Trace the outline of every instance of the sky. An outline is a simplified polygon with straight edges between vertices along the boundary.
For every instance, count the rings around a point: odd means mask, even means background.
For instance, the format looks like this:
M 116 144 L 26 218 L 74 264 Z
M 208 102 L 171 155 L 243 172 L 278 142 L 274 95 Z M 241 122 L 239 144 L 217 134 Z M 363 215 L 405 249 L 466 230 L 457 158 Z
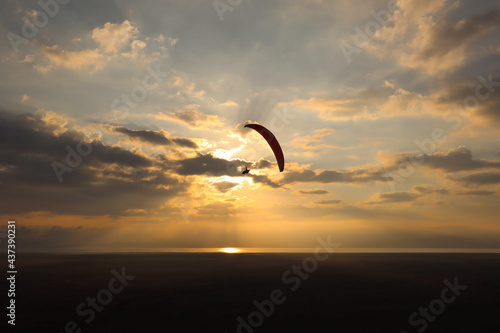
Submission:
M 500 4 L 496 1 L 397 0 L 391 1 L 332 0 L 276 1 L 233 0 L 199 1 L 29 1 L 5 0 L 0 10 L 0 221 L 16 220 L 19 246 L 28 249 L 96 249 L 206 247 L 241 247 L 296 248 L 315 247 L 317 238 L 328 235 L 343 248 L 498 248 L 500 237 L 500 144 Z M 270 129 L 280 141 L 286 160 L 284 172 L 280 173 L 270 147 L 257 133 L 243 127 L 245 123 L 259 123 Z M 245 165 L 252 171 L 247 175 L 240 174 Z

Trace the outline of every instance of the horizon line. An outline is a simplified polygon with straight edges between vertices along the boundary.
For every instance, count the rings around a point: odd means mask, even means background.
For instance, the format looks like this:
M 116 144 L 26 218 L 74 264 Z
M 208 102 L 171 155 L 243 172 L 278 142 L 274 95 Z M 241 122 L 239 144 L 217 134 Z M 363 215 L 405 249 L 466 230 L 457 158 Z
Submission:
M 176 248 L 124 248 L 120 249 L 104 248 L 85 249 L 79 248 L 37 248 L 18 250 L 19 253 L 60 254 L 110 254 L 159 253 L 206 253 L 257 254 L 273 254 L 314 253 L 317 248 L 275 248 L 253 247 L 202 247 L 198 248 L 178 247 Z M 333 253 L 465 253 L 500 253 L 500 249 L 490 248 L 335 248 Z M 232 251 L 227 251 L 227 249 L 232 249 Z

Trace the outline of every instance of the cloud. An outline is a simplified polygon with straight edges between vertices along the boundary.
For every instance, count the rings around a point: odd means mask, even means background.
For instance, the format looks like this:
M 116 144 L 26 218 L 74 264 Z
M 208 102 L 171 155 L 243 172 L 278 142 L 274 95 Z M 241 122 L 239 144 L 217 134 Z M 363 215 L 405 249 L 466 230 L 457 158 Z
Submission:
M 398 1 L 399 11 L 392 16 L 389 24 L 377 31 L 371 44 L 365 45 L 368 52 L 376 55 L 380 58 L 394 57 L 400 65 L 407 68 L 414 68 L 430 75 L 449 73 L 466 63 L 468 57 L 474 56 L 474 52 L 470 52 L 470 45 L 481 37 L 500 26 L 499 13 L 497 8 L 490 9 L 486 12 L 477 14 L 464 18 L 458 18 L 450 13 L 462 5 L 458 2 L 446 6 L 447 1 L 443 0 L 435 1 L 428 0 L 424 1 Z
M 438 169 L 449 172 L 455 172 L 488 168 L 500 169 L 500 162 L 490 161 L 483 159 L 472 159 L 472 151 L 468 148 L 460 145 L 459 147 L 450 149 L 447 153 L 437 152 L 430 154 L 414 154 L 411 157 L 409 153 L 397 154 L 393 156 L 394 162 L 393 160 L 394 166 L 405 162 L 411 165 L 415 164 L 416 162 L 421 163 L 426 167 L 433 169 Z
M 86 49 L 79 51 L 66 51 L 62 49 L 57 45 L 51 46 L 43 46 L 42 51 L 47 58 L 53 65 L 60 66 L 73 70 L 77 70 L 87 68 L 91 70 L 96 70 L 101 69 L 104 63 L 102 56 L 97 49 Z M 49 67 L 45 69 L 51 69 Z
M 212 186 L 222 193 L 226 193 L 227 192 L 236 186 L 240 184 L 227 181 L 223 181 L 221 182 L 216 182 L 212 184 Z
M 476 173 L 461 177 L 450 177 L 450 179 L 452 179 L 456 181 L 468 183 L 468 184 L 481 185 L 496 184 L 500 183 L 500 173 L 498 172 L 484 172 L 480 173 Z
M 250 129 L 245 127 L 245 125 L 249 124 L 254 123 L 249 120 L 245 120 L 247 121 L 239 123 L 230 131 L 233 133 L 240 136 L 240 137 L 244 138 L 251 133 L 251 130 Z
M 288 105 L 304 110 L 317 112 L 320 119 L 331 121 L 340 121 L 366 119 L 377 119 L 387 117 L 394 117 L 404 115 L 421 115 L 423 111 L 431 113 L 433 104 L 429 97 L 416 92 L 407 90 L 401 87 L 396 87 L 387 80 L 373 87 L 361 89 L 340 89 L 336 94 L 342 97 L 328 96 L 324 98 L 319 98 L 313 97 L 308 100 L 300 99 L 294 100 Z M 318 130 L 318 132 L 314 135 L 306 137 L 311 140 L 317 140 L 331 133 L 333 129 L 326 129 Z
M 369 169 L 357 169 L 349 171 L 327 170 L 315 171 L 307 169 L 296 171 L 289 171 L 282 177 L 281 183 L 286 184 L 291 184 L 299 182 L 326 183 L 366 183 L 372 181 L 386 181 L 393 179 L 385 175 L 385 171 L 376 169 L 371 170 Z
M 114 164 L 122 166 L 126 166 L 134 168 L 143 167 L 147 167 L 151 166 L 155 163 L 146 156 L 138 154 L 116 146 L 109 146 L 99 141 L 94 141 L 96 142 L 92 142 L 92 153 L 88 156 L 88 160 L 90 160 L 95 163 L 104 164 Z
M 479 196 L 489 196 L 494 195 L 497 193 L 493 191 L 481 190 L 473 190 L 471 191 L 467 191 L 461 192 L 458 194 L 463 195 L 472 196 L 470 195 Z
M 412 190 L 413 190 L 420 193 L 421 194 L 436 194 L 445 195 L 450 194 L 450 191 L 447 189 L 441 188 L 437 188 L 433 186 L 425 184 L 421 185 L 418 185 L 413 187 Z
M 321 189 L 310 189 L 306 190 L 298 190 L 294 192 L 303 195 L 323 195 L 331 193 L 330 191 Z
M 125 46 L 129 45 L 131 40 L 135 38 L 139 33 L 138 29 L 134 26 L 127 19 L 121 23 L 112 23 L 108 22 L 104 24 L 103 28 L 98 27 L 93 30 L 91 35 L 94 40 L 99 44 L 101 49 L 106 53 L 117 53 L 122 50 Z
M 210 153 L 205 154 L 197 153 L 197 156 L 193 157 L 184 158 L 173 162 L 173 167 L 179 175 L 187 176 L 194 175 L 204 175 L 212 177 L 231 176 L 240 177 L 241 173 L 240 169 L 245 166 L 256 170 L 268 168 L 270 162 L 265 160 L 261 160 L 253 164 L 247 161 L 239 159 L 232 159 L 230 160 L 216 157 Z M 258 176 L 250 173 L 251 176 Z
M 0 181 L 3 191 L 10 194 L 0 202 L 0 211 L 7 213 L 46 211 L 61 214 L 100 215 L 125 215 L 128 209 L 149 209 L 158 208 L 171 198 L 184 191 L 188 184 L 179 183 L 178 178 L 165 174 L 165 166 L 161 161 L 115 146 L 110 146 L 96 140 L 90 143 L 83 133 L 69 129 L 63 132 L 56 132 L 57 128 L 49 121 L 44 121 L 40 114 L 30 114 L 18 115 L 0 111 Z M 61 176 L 63 181 L 59 182 L 54 166 L 57 161 L 64 171 Z
M 223 126 L 222 120 L 216 115 L 208 115 L 201 112 L 196 109 L 200 106 L 199 105 L 194 104 L 186 106 L 182 109 L 175 112 L 163 113 L 161 112 L 154 116 L 159 119 L 168 120 L 180 123 L 186 125 L 190 128 L 195 129 L 200 129 L 207 130 Z
M 308 100 L 295 100 L 290 103 L 291 106 L 295 106 L 305 110 L 311 110 L 318 111 L 320 119 L 329 120 L 346 120 L 360 117 L 367 112 L 367 110 L 358 99 L 345 99 L 323 98 L 318 99 L 313 97 Z
M 473 115 L 474 120 L 480 117 L 484 120 L 482 123 L 487 126 L 492 126 L 496 127 L 500 122 L 500 95 L 497 90 L 500 85 L 500 71 L 493 67 L 486 72 L 475 77 L 458 78 L 454 77 L 450 77 L 443 81 L 442 88 L 435 93 L 436 107 L 451 114 L 446 116 L 450 120 L 454 118 L 458 118 L 453 126 L 461 127 L 463 120 L 459 120 Z M 489 59 L 485 58 L 478 61 L 487 65 Z M 500 49 L 494 55 L 495 59 L 500 56 Z M 463 72 L 469 72 L 476 69 L 465 68 Z
M 487 82 L 488 80 L 490 85 L 489 89 L 492 89 L 491 86 L 492 85 L 496 86 L 495 90 L 488 96 L 488 99 L 481 101 L 478 109 L 477 114 L 487 119 L 487 124 L 490 124 L 496 127 L 500 124 L 500 94 L 498 91 L 500 83 L 500 72 L 497 70 L 493 71 L 484 77 Z M 495 56 L 500 57 L 500 49 Z
M 273 165 L 273 163 L 271 161 L 263 159 L 260 159 L 260 160 L 252 164 L 252 168 L 259 169 L 267 169 L 272 167 Z
M 164 131 L 140 130 L 132 130 L 122 127 L 115 127 L 114 131 L 118 133 L 124 134 L 130 138 L 146 142 L 155 145 L 165 145 L 167 146 L 174 145 L 182 147 L 195 149 L 198 148 L 197 144 L 193 141 L 189 139 L 185 138 L 170 138 L 166 137 Z
M 436 153 L 424 156 L 425 160 L 424 164 L 428 167 L 436 169 L 440 169 L 453 172 L 465 170 L 472 170 L 484 168 L 500 168 L 500 162 L 494 162 L 481 159 L 473 159 L 471 150 L 461 145 L 460 147 L 451 149 L 446 153 Z
M 375 204 L 376 203 L 395 203 L 410 202 L 414 201 L 420 197 L 421 195 L 415 193 L 409 192 L 404 192 L 400 191 L 402 192 L 379 193 L 377 195 L 375 199 L 368 202 L 367 203 Z
M 319 205 L 337 205 L 343 203 L 343 201 L 341 200 L 333 199 L 331 200 L 323 200 L 313 201 L 314 204 Z
M 331 183 L 364 184 L 370 182 L 385 182 L 395 180 L 392 176 L 388 175 L 388 171 L 396 169 L 398 165 L 391 165 L 387 166 L 374 166 L 355 168 L 348 170 L 311 170 L 308 166 L 302 167 L 298 167 L 290 166 L 288 171 L 276 177 L 271 178 L 266 174 L 257 174 L 250 172 L 249 177 L 251 177 L 254 183 L 258 183 L 273 188 L 277 188 L 298 183 L 310 183 L 327 184 Z M 236 159 L 230 160 L 216 157 L 209 153 L 205 154 L 198 153 L 195 157 L 184 158 L 176 161 L 167 161 L 170 163 L 169 168 L 173 168 L 181 176 L 202 175 L 212 177 L 231 176 L 240 177 L 241 173 L 240 168 L 246 166 L 252 169 L 260 169 L 269 168 L 273 163 L 266 160 L 261 160 L 253 164 L 244 160 Z M 445 190 L 436 190 L 437 193 L 444 193 Z
M 419 52 L 416 56 L 416 60 L 424 63 L 431 60 L 442 61 L 444 57 L 457 49 L 461 49 L 470 41 L 500 26 L 500 13 L 496 8 L 486 13 L 475 15 L 467 19 L 455 22 L 443 21 L 437 24 L 433 24 L 432 28 L 424 32 L 428 34 L 423 38 L 420 45 Z
M 260 175 L 249 173 L 251 174 L 249 174 L 252 179 L 254 183 L 263 184 L 261 185 L 267 186 L 271 188 L 280 188 L 281 186 L 281 184 L 276 181 L 272 180 L 267 176 L 265 175 Z
M 55 67 L 61 67 L 77 71 L 80 70 L 86 70 L 92 73 L 102 70 L 105 66 L 113 61 L 122 60 L 129 64 L 133 61 L 143 66 L 157 60 L 165 57 L 167 48 L 164 45 L 166 39 L 147 37 L 143 40 L 138 39 L 139 33 L 138 29 L 127 20 L 120 23 L 113 23 L 107 22 L 103 26 L 93 29 L 91 34 L 92 42 L 99 45 L 94 48 L 84 48 L 81 44 L 89 43 L 79 38 L 72 39 L 72 43 L 63 46 L 55 45 L 41 45 L 41 53 L 49 62 L 45 63 L 38 62 L 33 64 L 34 68 L 43 73 L 47 72 Z
M 324 140 L 324 138 L 334 132 L 334 128 L 325 128 L 323 129 L 314 130 L 314 134 L 297 137 L 292 140 L 292 144 L 298 147 L 304 148 L 305 149 L 325 147 L 336 147 L 332 145 L 319 144 Z
M 426 71 L 430 74 L 434 74 L 440 71 L 450 71 L 464 64 L 466 59 L 466 52 L 468 44 L 480 36 L 500 26 L 500 18 L 498 10 L 493 10 L 487 13 L 475 15 L 470 18 L 454 22 L 450 22 L 445 20 L 438 22 L 433 22 L 430 18 L 420 23 L 419 29 L 419 33 L 412 44 L 412 49 L 417 52 L 407 54 L 401 59 L 401 63 L 412 68 L 420 68 Z
M 221 106 L 230 107 L 235 106 L 239 106 L 239 104 L 231 100 L 228 100 L 224 103 L 220 104 Z

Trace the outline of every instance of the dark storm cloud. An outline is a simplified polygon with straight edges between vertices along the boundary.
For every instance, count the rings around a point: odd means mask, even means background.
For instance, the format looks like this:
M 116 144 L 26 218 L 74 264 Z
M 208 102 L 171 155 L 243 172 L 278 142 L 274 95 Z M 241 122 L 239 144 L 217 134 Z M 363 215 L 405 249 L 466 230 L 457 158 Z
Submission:
M 156 161 L 118 147 L 110 147 L 99 141 L 86 142 L 83 133 L 68 131 L 58 134 L 53 133 L 53 126 L 48 125 L 37 115 L 17 115 L 0 111 L 0 192 L 3 199 L 0 203 L 0 210 L 5 213 L 15 213 L 37 211 L 48 211 L 64 214 L 99 215 L 121 215 L 130 209 L 151 209 L 161 206 L 169 198 L 184 190 L 185 185 L 179 184 L 177 179 L 164 174 L 160 166 L 156 167 Z M 93 148 L 88 156 L 80 156 L 79 164 L 72 156 L 69 160 L 77 164 L 68 165 L 68 151 L 76 152 L 83 143 Z M 53 167 L 53 162 L 57 162 L 69 171 L 62 173 L 62 182 L 59 181 Z
M 114 131 L 125 135 L 132 139 L 137 139 L 151 144 L 158 145 L 165 145 L 169 146 L 172 145 L 176 145 L 182 147 L 190 148 L 195 149 L 198 147 L 196 143 L 190 139 L 184 138 L 167 138 L 161 131 L 143 130 L 133 130 L 122 127 L 115 127 Z

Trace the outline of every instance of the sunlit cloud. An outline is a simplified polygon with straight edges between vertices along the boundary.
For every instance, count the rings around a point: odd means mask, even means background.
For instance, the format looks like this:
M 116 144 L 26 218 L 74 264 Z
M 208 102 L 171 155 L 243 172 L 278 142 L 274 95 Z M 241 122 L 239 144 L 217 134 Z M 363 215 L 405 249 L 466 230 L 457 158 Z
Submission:
M 216 115 L 209 115 L 201 112 L 197 110 L 200 105 L 187 105 L 181 109 L 174 112 L 169 112 L 167 113 L 161 112 L 154 116 L 159 119 L 172 121 L 181 123 L 193 129 L 197 129 L 206 130 L 210 128 L 223 126 L 223 121 Z
M 98 27 L 93 30 L 91 34 L 93 40 L 97 42 L 102 50 L 106 53 L 117 53 L 127 46 L 131 40 L 135 38 L 139 33 L 138 29 L 134 26 L 127 20 L 126 20 L 121 23 L 113 23 L 109 22 L 105 23 L 103 27 Z
M 93 70 L 97 70 L 101 69 L 104 64 L 102 56 L 97 49 L 92 49 L 94 50 L 87 49 L 79 51 L 66 51 L 62 49 L 57 45 L 47 46 L 43 47 L 43 52 L 51 63 L 56 66 L 60 66 L 75 70 L 86 68 Z

